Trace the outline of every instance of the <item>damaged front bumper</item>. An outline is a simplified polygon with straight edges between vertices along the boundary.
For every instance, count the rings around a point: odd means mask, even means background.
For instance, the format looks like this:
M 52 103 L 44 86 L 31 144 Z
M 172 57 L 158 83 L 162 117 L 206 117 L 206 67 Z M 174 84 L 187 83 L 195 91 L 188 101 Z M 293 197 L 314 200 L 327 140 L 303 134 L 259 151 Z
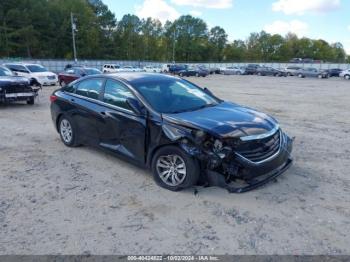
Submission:
M 269 159 L 266 160 L 259 163 L 252 162 L 238 155 L 232 161 L 240 166 L 239 176 L 235 177 L 230 176 L 226 176 L 216 171 L 207 169 L 205 172 L 208 186 L 216 186 L 225 188 L 232 193 L 241 193 L 249 191 L 259 187 L 269 182 L 285 172 L 291 165 L 293 161 L 291 155 L 293 143 L 293 140 L 281 131 L 281 139 L 280 148 L 277 154 Z

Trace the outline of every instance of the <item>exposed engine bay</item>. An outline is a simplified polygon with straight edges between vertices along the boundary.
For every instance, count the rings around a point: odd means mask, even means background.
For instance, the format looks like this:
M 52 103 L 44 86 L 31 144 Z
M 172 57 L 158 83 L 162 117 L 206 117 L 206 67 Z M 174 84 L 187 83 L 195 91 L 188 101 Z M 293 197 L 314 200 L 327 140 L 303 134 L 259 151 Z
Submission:
M 209 186 L 217 186 L 226 188 L 230 192 L 239 193 L 248 191 L 260 186 L 272 180 L 284 172 L 292 164 L 292 159 L 291 155 L 293 139 L 289 138 L 277 125 L 274 129 L 267 133 L 255 136 L 217 138 L 201 130 L 195 130 L 185 127 L 180 127 L 166 124 L 162 127 L 164 132 L 172 141 L 176 141 L 182 149 L 192 156 L 199 160 L 202 172 L 202 184 Z

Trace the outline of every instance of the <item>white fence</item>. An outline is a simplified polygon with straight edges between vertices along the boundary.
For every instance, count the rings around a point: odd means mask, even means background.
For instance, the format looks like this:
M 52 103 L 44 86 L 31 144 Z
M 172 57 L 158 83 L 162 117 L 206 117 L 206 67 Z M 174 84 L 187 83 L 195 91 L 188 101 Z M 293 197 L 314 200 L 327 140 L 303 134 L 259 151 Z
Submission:
M 141 61 L 134 61 L 112 60 L 79 60 L 76 64 L 101 69 L 104 64 L 118 64 L 122 66 L 126 65 L 137 66 L 142 67 L 146 65 L 158 65 L 167 64 L 164 62 L 159 62 L 155 61 L 151 62 Z M 37 63 L 41 64 L 47 68 L 51 71 L 58 72 L 62 71 L 67 64 L 74 64 L 74 60 L 61 60 L 39 59 L 24 60 L 12 59 L 0 59 L 0 65 L 4 63 L 11 62 L 18 62 Z M 261 63 L 257 62 L 256 64 L 268 66 L 281 69 L 285 68 L 290 65 L 304 67 L 312 67 L 323 70 L 328 69 L 335 68 L 346 69 L 350 69 L 350 64 L 324 63 L 314 63 L 316 64 L 308 63 L 303 64 L 289 63 Z M 200 63 L 196 62 L 194 63 L 186 63 L 189 64 L 194 65 L 198 64 L 205 65 L 209 67 L 216 67 L 239 66 L 244 66 L 252 63 L 236 63 L 232 62 L 228 63 Z M 184 62 L 179 64 L 185 64 Z

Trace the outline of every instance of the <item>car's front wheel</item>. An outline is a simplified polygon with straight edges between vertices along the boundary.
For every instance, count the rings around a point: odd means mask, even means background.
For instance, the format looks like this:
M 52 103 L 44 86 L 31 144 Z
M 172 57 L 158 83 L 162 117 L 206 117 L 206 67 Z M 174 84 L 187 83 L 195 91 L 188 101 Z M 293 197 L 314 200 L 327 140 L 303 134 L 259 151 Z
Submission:
M 182 189 L 188 188 L 196 184 L 199 178 L 200 170 L 198 162 L 190 156 L 177 146 L 166 146 L 159 149 L 155 154 L 152 161 L 152 170 L 154 179 L 158 185 L 169 190 L 174 191 L 178 191 Z
M 346 75 L 343 77 L 347 80 L 349 80 L 350 79 L 350 75 Z
M 34 97 L 35 96 L 31 97 L 27 100 L 27 104 L 30 105 L 34 105 L 35 101 Z
M 75 131 L 74 124 L 70 117 L 66 116 L 62 116 L 59 121 L 58 127 L 61 139 L 63 143 L 67 146 L 72 147 L 77 146 L 76 139 L 76 135 Z

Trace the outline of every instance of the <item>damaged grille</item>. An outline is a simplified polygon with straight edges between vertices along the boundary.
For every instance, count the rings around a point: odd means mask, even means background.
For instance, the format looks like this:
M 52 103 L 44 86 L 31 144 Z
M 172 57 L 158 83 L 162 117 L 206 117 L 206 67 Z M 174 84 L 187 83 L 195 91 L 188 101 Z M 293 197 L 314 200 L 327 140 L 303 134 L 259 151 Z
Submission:
M 280 130 L 278 130 L 272 135 L 266 138 L 247 141 L 242 142 L 237 146 L 235 151 L 240 155 L 249 160 L 253 162 L 260 162 L 265 160 L 272 156 L 278 152 L 280 148 L 281 137 Z

